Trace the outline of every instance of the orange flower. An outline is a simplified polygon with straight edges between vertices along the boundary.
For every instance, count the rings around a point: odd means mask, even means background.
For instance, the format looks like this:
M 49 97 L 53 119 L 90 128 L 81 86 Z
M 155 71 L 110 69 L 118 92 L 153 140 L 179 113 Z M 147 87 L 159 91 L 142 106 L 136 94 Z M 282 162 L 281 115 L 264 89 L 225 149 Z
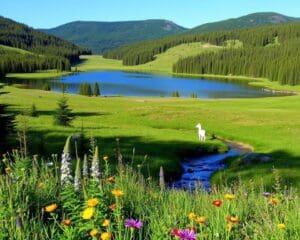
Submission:
M 99 202 L 98 198 L 94 198 L 87 200 L 87 206 L 89 207 L 93 207 L 97 206 Z
M 68 226 L 72 224 L 70 223 L 72 223 L 70 219 L 64 219 L 62 222 L 63 225 Z
M 221 200 L 216 200 L 212 202 L 213 205 L 217 207 L 220 207 L 222 205 L 223 201 Z
M 121 190 L 115 189 L 114 191 L 113 189 L 111 193 L 116 197 L 122 197 L 124 194 L 125 193 Z
M 199 216 L 195 218 L 195 222 L 202 224 L 204 224 L 206 222 L 206 218 L 203 216 Z
M 111 183 L 115 181 L 114 177 L 110 177 L 106 179 L 107 182 L 111 182 Z
M 116 204 L 111 204 L 109 207 L 110 210 L 114 211 L 116 208 Z
M 99 233 L 97 229 L 92 229 L 89 233 L 90 236 L 94 237 Z
M 47 212 L 50 213 L 51 213 L 55 211 L 58 207 L 58 205 L 56 204 L 52 204 L 47 206 L 43 209 Z
M 226 219 L 227 221 L 233 223 L 238 224 L 239 221 L 237 217 L 227 216 Z

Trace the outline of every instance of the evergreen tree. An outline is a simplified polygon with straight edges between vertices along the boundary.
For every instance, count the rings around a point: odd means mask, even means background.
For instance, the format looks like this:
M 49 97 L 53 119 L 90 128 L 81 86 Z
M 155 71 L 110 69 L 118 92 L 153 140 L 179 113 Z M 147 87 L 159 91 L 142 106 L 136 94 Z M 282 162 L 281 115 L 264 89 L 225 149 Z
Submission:
M 42 88 L 44 91 L 51 91 L 51 88 L 49 84 L 47 83 L 45 83 Z
M 94 85 L 93 91 L 93 95 L 97 97 L 98 96 L 100 95 L 100 88 L 98 82 L 95 82 Z
M 66 98 L 63 96 L 58 102 L 58 107 L 55 111 L 54 116 L 54 124 L 57 125 L 66 126 L 70 126 L 73 119 L 73 116 L 72 111 L 69 107 L 67 102 L 67 98 Z
M 30 106 L 32 107 L 29 109 L 29 114 L 28 115 L 32 117 L 36 117 L 38 115 L 36 107 L 34 103 Z

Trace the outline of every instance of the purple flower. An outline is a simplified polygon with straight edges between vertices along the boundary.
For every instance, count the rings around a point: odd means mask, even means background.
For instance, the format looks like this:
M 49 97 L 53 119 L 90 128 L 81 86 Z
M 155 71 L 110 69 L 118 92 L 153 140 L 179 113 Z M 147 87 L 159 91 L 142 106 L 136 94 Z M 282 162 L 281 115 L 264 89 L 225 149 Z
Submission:
M 269 192 L 263 192 L 263 196 L 269 198 L 267 197 L 271 197 L 272 194 Z
M 180 230 L 179 236 L 180 240 L 194 240 L 196 239 L 196 235 L 194 231 L 192 230 L 186 229 L 181 231 Z
M 126 219 L 125 222 L 125 227 L 130 228 L 134 228 L 139 229 L 143 226 L 143 222 L 139 220 L 131 219 Z

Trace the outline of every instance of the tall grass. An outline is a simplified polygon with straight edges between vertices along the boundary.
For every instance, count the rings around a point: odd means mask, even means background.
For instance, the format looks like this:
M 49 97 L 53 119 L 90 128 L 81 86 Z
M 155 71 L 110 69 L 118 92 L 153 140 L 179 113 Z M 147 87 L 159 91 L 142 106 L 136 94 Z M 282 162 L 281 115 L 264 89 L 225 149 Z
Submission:
M 79 176 L 81 183 L 79 189 L 70 184 L 61 184 L 57 154 L 52 156 L 50 162 L 42 161 L 35 156 L 31 158 L 23 158 L 15 151 L 10 155 L 5 155 L 1 163 L 2 173 L 0 177 L 0 239 L 112 239 L 120 240 L 139 239 L 196 239 L 191 236 L 195 234 L 197 239 L 300 239 L 300 208 L 299 199 L 292 189 L 287 189 L 281 186 L 278 173 L 274 172 L 274 190 L 270 193 L 264 192 L 264 187 L 257 188 L 251 182 L 246 184 L 238 183 L 229 187 L 221 187 L 209 193 L 199 187 L 194 192 L 172 189 L 163 189 L 158 186 L 158 182 L 149 178 L 145 179 L 139 172 L 140 166 L 118 164 L 118 169 L 113 168 L 108 157 L 100 158 L 94 157 L 93 161 L 99 160 L 101 177 L 87 177 L 85 168 L 85 175 Z M 125 220 L 134 219 L 143 225 L 138 227 L 125 227 Z M 190 233 L 190 238 L 183 238 L 184 231 Z M 81 170 L 81 161 L 78 161 L 76 172 Z M 91 165 L 91 160 L 86 164 Z

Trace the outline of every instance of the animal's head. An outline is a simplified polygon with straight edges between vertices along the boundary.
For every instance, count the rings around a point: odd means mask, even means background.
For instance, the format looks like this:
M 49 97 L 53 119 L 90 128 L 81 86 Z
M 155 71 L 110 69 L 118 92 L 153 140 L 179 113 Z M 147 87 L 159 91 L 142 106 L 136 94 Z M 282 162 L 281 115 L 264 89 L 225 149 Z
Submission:
M 199 123 L 196 125 L 196 129 L 197 128 L 201 129 L 201 124 Z

